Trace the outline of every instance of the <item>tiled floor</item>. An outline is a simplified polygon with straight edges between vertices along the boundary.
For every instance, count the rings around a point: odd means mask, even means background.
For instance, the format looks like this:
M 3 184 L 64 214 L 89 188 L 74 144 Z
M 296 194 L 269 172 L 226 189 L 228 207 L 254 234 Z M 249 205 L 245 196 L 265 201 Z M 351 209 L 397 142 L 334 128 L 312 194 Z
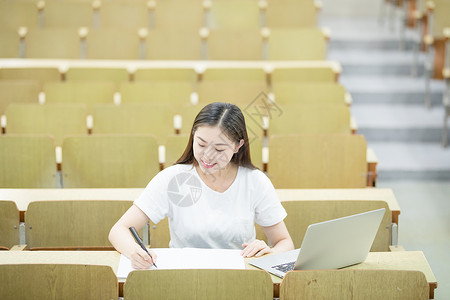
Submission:
M 438 181 L 416 180 L 412 181 L 398 180 L 384 180 L 380 179 L 378 182 L 378 187 L 383 188 L 392 188 L 401 209 L 401 213 L 399 217 L 399 245 L 401 245 L 407 250 L 416 250 L 423 251 L 438 281 L 438 287 L 435 292 L 435 299 L 440 300 L 450 299 L 450 182 Z

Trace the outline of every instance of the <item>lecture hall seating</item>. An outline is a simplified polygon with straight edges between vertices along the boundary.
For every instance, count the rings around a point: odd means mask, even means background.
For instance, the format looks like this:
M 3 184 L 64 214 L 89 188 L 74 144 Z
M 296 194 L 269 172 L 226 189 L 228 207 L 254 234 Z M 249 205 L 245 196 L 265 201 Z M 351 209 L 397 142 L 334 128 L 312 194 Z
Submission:
M 156 272 L 148 271 L 133 271 L 128 276 L 124 286 L 124 299 L 140 299 L 145 298 L 151 295 L 151 299 L 178 299 L 182 298 L 195 299 L 207 299 L 211 297 L 215 299 L 236 299 L 241 298 L 245 299 L 266 300 L 273 299 L 273 283 L 268 273 L 261 270 L 210 270 L 193 270 L 157 270 Z
M 0 289 L 0 298 L 9 300 L 16 299 L 105 299 L 117 299 L 119 288 L 118 280 L 114 272 L 110 266 L 76 264 L 56 264 L 48 263 L 32 264 L 23 263 L 19 264 L 14 264 L 0 265 L 0 279 L 2 283 L 2 289 Z
M 103 200 L 63 200 L 59 201 L 36 201 L 29 204 L 25 216 L 25 224 L 26 250 L 114 250 L 108 239 L 108 235 L 111 228 L 117 221 L 129 208 L 132 204 L 132 201 Z
M 19 225 L 20 227 L 19 216 L 19 211 L 15 202 L 11 201 L 4 200 L 0 200 L 0 250 L 7 250 L 11 249 L 15 245 L 20 244 Z

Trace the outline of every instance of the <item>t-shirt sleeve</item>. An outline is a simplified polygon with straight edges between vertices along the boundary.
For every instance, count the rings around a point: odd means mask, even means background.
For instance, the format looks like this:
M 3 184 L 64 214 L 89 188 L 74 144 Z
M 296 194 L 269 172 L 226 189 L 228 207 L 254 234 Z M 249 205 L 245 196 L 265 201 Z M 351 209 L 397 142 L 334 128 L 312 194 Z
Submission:
M 278 197 L 275 189 L 271 181 L 265 174 L 258 170 L 255 170 L 255 190 L 256 197 L 255 218 L 255 222 L 260 225 L 265 227 L 274 225 L 282 221 L 287 215 L 287 214 Z
M 153 223 L 157 223 L 168 215 L 169 207 L 168 196 L 167 192 L 168 187 L 168 183 L 170 179 L 171 170 L 168 168 L 158 173 L 148 184 L 140 196 L 134 201 L 134 205 L 141 209 Z

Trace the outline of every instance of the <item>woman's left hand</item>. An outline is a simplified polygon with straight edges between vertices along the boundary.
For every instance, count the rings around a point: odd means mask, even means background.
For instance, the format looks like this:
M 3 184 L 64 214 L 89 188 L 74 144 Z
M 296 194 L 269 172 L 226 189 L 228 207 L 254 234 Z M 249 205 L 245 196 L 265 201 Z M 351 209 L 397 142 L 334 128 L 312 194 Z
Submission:
M 254 256 L 258 257 L 272 252 L 272 250 L 264 241 L 260 240 L 254 240 L 254 241 L 250 243 L 246 243 L 242 244 L 244 248 L 240 254 L 244 257 L 250 257 Z

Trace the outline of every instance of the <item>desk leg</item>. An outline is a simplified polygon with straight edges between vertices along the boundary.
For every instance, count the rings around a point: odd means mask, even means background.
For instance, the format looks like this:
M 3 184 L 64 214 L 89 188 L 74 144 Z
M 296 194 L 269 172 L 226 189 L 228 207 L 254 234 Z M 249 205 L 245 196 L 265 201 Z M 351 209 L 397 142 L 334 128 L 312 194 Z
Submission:
M 429 286 L 429 299 L 434 299 L 434 292 L 437 287 L 437 283 L 430 283 Z
M 273 296 L 274 300 L 275 298 L 279 298 L 280 296 L 280 283 L 274 283 L 273 286 Z

